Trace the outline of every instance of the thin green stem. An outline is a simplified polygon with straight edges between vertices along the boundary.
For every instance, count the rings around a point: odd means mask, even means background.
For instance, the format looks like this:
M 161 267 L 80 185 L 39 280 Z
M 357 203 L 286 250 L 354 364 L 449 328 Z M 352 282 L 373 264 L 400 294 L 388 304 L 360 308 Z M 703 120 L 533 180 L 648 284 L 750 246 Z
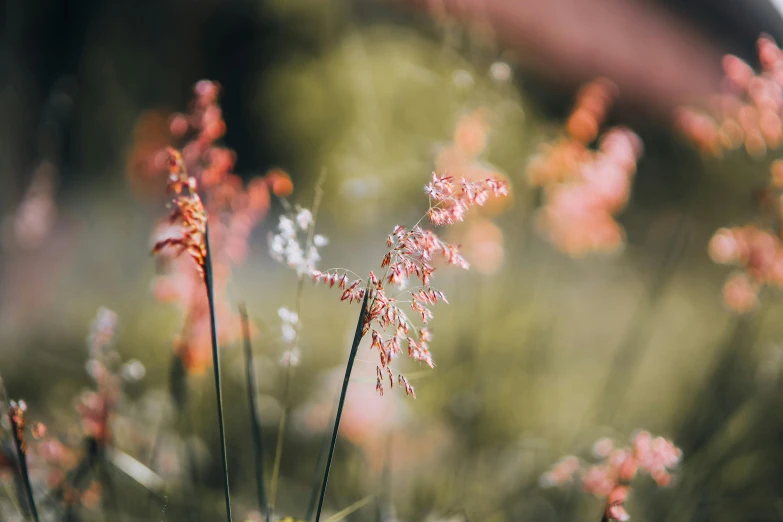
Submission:
M 276 506 L 277 489 L 281 464 L 282 450 L 284 439 L 285 430 L 287 422 L 288 404 L 288 397 L 290 393 L 290 386 L 292 379 L 287 378 L 284 386 L 283 407 L 278 427 L 278 431 L 276 441 L 276 448 L 272 476 L 270 483 L 270 495 L 269 508 L 267 512 L 266 521 L 270 522 L 271 518 Z M 290 375 L 288 372 L 286 375 Z
M 264 482 L 263 449 L 263 443 L 256 399 L 257 389 L 257 384 L 247 311 L 244 304 L 240 304 L 239 310 L 244 343 L 247 389 L 251 423 L 251 433 L 254 445 L 255 457 L 255 467 L 257 487 L 257 494 L 260 510 L 266 519 L 269 515 L 269 509 Z
M 224 492 L 227 521 L 232 522 L 230 495 L 227 456 L 222 394 L 219 349 L 218 345 L 214 289 L 214 279 L 210 247 L 208 225 L 206 225 L 204 232 L 205 249 L 204 270 L 204 278 L 209 304 L 214 377 L 216 393 L 217 411 L 223 469 Z
M 319 501 L 316 513 L 315 522 L 319 522 L 325 497 L 331 465 L 333 458 L 341 418 L 347 393 L 348 387 L 353 366 L 361 339 L 362 339 L 365 319 L 368 310 L 369 288 L 366 288 L 362 306 L 357 323 L 354 337 L 346 367 L 342 388 L 338 403 L 337 414 L 335 420 L 322 484 Z
M 270 522 L 271 517 L 274 512 L 276 504 L 278 483 L 282 458 L 282 451 L 289 407 L 289 401 L 293 376 L 293 366 L 290 359 L 287 362 L 284 377 L 281 418 L 279 422 L 272 476 L 270 484 L 270 497 L 269 508 L 267 512 L 266 521 Z M 295 312 L 299 316 L 301 312 L 303 298 L 304 282 L 304 276 L 300 275 L 297 282 Z M 297 346 L 300 330 L 300 324 L 298 323 L 295 330 L 296 334 L 292 346 Z
M 11 425 L 11 431 L 16 449 L 19 463 L 20 473 L 24 486 L 29 505 L 29 509 L 34 521 L 39 522 L 39 518 L 34 498 L 27 465 L 24 444 L 20 438 L 18 432 L 18 427 L 13 412 L 14 407 L 19 407 L 12 404 L 12 409 L 9 413 L 9 418 Z
M 375 497 L 374 493 L 373 495 L 369 495 L 362 499 L 347 507 L 326 520 L 325 522 L 337 522 L 341 521 L 354 512 L 365 506 L 371 502 Z

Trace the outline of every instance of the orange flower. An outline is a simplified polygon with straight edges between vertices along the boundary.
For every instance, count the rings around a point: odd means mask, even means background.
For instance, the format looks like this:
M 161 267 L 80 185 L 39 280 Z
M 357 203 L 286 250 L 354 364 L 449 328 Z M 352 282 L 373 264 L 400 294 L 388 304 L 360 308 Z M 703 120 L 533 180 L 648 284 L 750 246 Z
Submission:
M 543 145 L 540 153 L 531 160 L 527 173 L 530 185 L 543 187 L 544 204 L 537 216 L 538 230 L 557 248 L 575 258 L 594 251 L 609 252 L 618 250 L 624 243 L 624 232 L 614 217 L 624 208 L 630 197 L 631 183 L 642 148 L 641 141 L 635 133 L 623 127 L 613 127 L 599 137 L 597 150 L 587 146 L 596 139 L 614 89 L 607 80 L 598 80 L 585 86 L 578 95 L 576 105 L 566 124 L 565 131 L 556 142 Z
M 204 79 L 194 86 L 194 98 L 189 113 L 175 115 L 170 119 L 171 134 L 185 141 L 180 149 L 169 148 L 163 153 L 169 164 L 168 190 L 173 196 L 171 216 L 154 230 L 153 252 L 159 255 L 164 273 L 157 278 L 154 287 L 157 299 L 179 304 L 185 317 L 180 340 L 175 343 L 175 350 L 189 371 L 201 372 L 211 364 L 211 358 L 204 354 L 209 351 L 209 315 L 203 283 L 206 248 L 205 237 L 208 219 L 213 272 L 220 339 L 227 343 L 239 337 L 239 320 L 237 314 L 226 300 L 226 286 L 231 274 L 231 266 L 243 262 L 247 255 L 249 238 L 253 228 L 268 213 L 271 192 L 288 195 L 293 187 L 289 177 L 281 170 L 271 171 L 266 177 L 252 179 L 246 188 L 241 177 L 231 172 L 235 163 L 235 153 L 229 149 L 215 145 L 225 132 L 225 124 L 218 101 L 220 86 Z M 195 267 L 187 259 L 181 261 L 179 255 L 185 252 L 196 262 Z
M 540 482 L 544 487 L 567 484 L 581 470 L 582 487 L 586 492 L 600 498 L 606 498 L 604 516 L 606 520 L 624 521 L 631 518 L 623 506 L 630 492 L 630 483 L 640 470 L 648 474 L 663 488 L 671 482 L 670 470 L 677 467 L 683 453 L 672 442 L 662 437 L 653 437 L 648 431 L 640 431 L 634 437 L 630 446 L 614 449 L 614 444 L 608 439 L 600 439 L 593 448 L 600 450 L 595 452 L 602 460 L 597 464 L 584 467 L 577 457 L 566 456 L 549 471 L 543 475 Z
M 181 155 L 178 151 L 169 148 L 169 174 L 168 190 L 175 195 L 172 203 L 174 207 L 169 218 L 169 223 L 181 225 L 181 236 L 164 239 L 156 243 L 153 248 L 153 252 L 157 253 L 168 246 L 179 247 L 179 253 L 187 251 L 196 263 L 200 274 L 204 275 L 206 256 L 206 226 L 207 220 L 203 205 L 200 198 L 196 192 L 196 179 L 187 175 Z
M 783 124 L 780 119 L 783 108 L 783 76 L 781 72 L 783 65 L 783 51 L 768 37 L 762 36 L 757 44 L 762 71 L 757 74 L 747 63 L 733 55 L 726 55 L 722 62 L 727 86 L 707 110 L 686 107 L 678 110 L 675 119 L 675 126 L 681 133 L 705 154 L 717 156 L 728 150 L 733 150 L 743 146 L 751 156 L 761 157 L 770 149 L 777 149 L 783 142 Z

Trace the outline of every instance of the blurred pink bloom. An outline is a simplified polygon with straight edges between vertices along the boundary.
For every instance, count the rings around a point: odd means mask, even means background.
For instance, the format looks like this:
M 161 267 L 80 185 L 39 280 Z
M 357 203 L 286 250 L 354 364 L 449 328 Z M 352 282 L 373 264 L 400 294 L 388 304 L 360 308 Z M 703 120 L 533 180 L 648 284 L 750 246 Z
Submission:
M 612 252 L 622 247 L 625 233 L 613 217 L 627 205 L 630 194 L 632 177 L 642 150 L 641 140 L 632 131 L 620 127 L 612 128 L 600 137 L 597 151 L 588 147 L 598 136 L 600 127 L 615 89 L 613 85 L 605 80 L 598 80 L 583 87 L 577 97 L 577 103 L 567 122 L 564 135 L 553 144 L 544 145 L 540 153 L 532 159 L 528 168 L 528 180 L 532 185 L 543 187 L 544 203 L 537 216 L 537 228 L 550 242 L 563 252 L 575 257 L 594 251 Z
M 686 137 L 704 153 L 717 156 L 728 150 L 733 150 L 742 146 L 752 156 L 762 156 L 770 149 L 777 149 L 783 142 L 783 126 L 781 122 L 783 111 L 783 52 L 767 35 L 758 39 L 757 47 L 762 70 L 758 74 L 746 63 L 734 55 L 726 55 L 722 61 L 725 76 L 723 92 L 716 96 L 708 110 L 681 107 L 676 114 L 676 126 Z
M 553 468 L 542 476 L 542 484 L 545 486 L 563 485 L 572 481 L 573 477 L 580 470 L 580 463 L 578 458 L 574 456 L 566 456 L 553 466 Z
M 197 187 L 203 196 L 203 208 L 189 217 L 189 222 L 198 222 L 201 231 L 201 219 L 208 219 L 217 309 L 218 338 L 222 345 L 240 338 L 239 316 L 227 298 L 227 287 L 231 274 L 231 267 L 242 263 L 247 258 L 249 238 L 255 225 L 264 218 L 269 209 L 270 194 L 287 195 L 292 187 L 288 176 L 281 169 L 274 169 L 265 176 L 253 179 L 246 186 L 240 176 L 233 173 L 236 153 L 216 143 L 226 131 L 218 99 L 220 88 L 215 82 L 201 80 L 194 86 L 194 96 L 189 113 L 174 114 L 168 124 L 171 135 L 148 140 L 145 132 L 139 132 L 137 156 L 147 158 L 150 176 L 163 176 L 159 166 L 162 146 L 176 140 L 182 142 L 181 152 L 169 148 L 168 158 L 176 158 L 168 181 L 177 194 L 188 192 L 194 201 L 200 198 Z M 189 372 L 202 374 L 211 364 L 211 346 L 207 300 L 199 260 L 203 258 L 203 240 L 195 236 L 204 235 L 181 221 L 162 220 L 153 232 L 153 243 L 161 261 L 162 274 L 155 280 L 154 293 L 159 300 L 176 303 L 180 306 L 184 318 L 182 332 L 173 345 L 176 352 Z M 196 260 L 195 264 L 188 258 L 179 256 L 184 245 Z M 152 123 L 139 126 L 140 131 L 149 126 L 156 128 L 159 118 L 151 118 Z M 193 241 L 183 241 L 193 235 Z
M 711 258 L 715 263 L 734 265 L 740 267 L 741 271 L 735 273 L 728 278 L 724 286 L 723 295 L 726 306 L 739 313 L 745 313 L 754 309 L 758 303 L 758 293 L 763 286 L 771 286 L 783 289 L 783 245 L 778 237 L 770 231 L 761 229 L 753 225 L 747 225 L 742 227 L 718 229 L 712 237 L 708 249 Z
M 607 496 L 616 485 L 614 471 L 609 465 L 599 465 L 590 467 L 582 473 L 582 482 L 584 490 L 589 493 L 596 496 L 601 497 Z
M 407 427 L 412 420 L 408 404 L 401 395 L 393 394 L 381 399 L 370 386 L 352 385 L 349 389 L 340 425 L 339 435 L 361 449 L 372 471 L 381 472 L 387 459 L 392 462 L 395 472 L 421 466 L 438 459 L 447 450 L 451 437 L 447 429 L 433 421 L 416 420 L 417 430 L 413 434 Z M 327 430 L 333 420 L 329 416 L 333 411 L 333 404 L 343 378 L 343 371 L 338 369 L 330 373 L 308 402 L 294 416 L 300 426 L 310 432 L 321 432 Z
M 593 454 L 597 457 L 604 458 L 608 456 L 614 448 L 614 442 L 609 438 L 605 437 L 600 439 L 594 444 L 593 449 Z
M 581 470 L 582 487 L 587 492 L 599 498 L 606 497 L 605 517 L 610 520 L 624 521 L 630 518 L 623 505 L 629 493 L 629 485 L 640 470 L 650 475 L 658 486 L 668 486 L 671 481 L 670 471 L 677 466 L 683 453 L 670 441 L 662 437 L 653 437 L 648 431 L 641 431 L 633 437 L 630 447 L 615 448 L 613 442 L 606 438 L 599 439 L 594 446 L 594 453 L 602 460 L 596 465 L 582 465 L 576 457 L 569 456 L 562 459 L 549 471 L 542 476 L 542 485 L 563 485 L 570 481 L 571 477 Z

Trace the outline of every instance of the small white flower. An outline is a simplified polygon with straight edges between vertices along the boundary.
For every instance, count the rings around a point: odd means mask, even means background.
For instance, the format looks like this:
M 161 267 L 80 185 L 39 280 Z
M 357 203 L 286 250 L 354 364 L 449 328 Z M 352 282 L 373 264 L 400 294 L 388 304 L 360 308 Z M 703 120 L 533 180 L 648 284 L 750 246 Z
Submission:
M 307 260 L 309 265 L 312 265 L 313 268 L 321 258 L 316 247 L 315 246 L 311 246 L 308 252 Z
M 282 328 L 282 338 L 284 342 L 288 343 L 292 343 L 296 338 L 297 333 L 295 328 L 289 323 L 283 323 Z
M 86 362 L 85 367 L 87 372 L 93 379 L 97 380 L 103 371 L 104 369 L 103 365 L 98 361 L 94 359 L 90 359 Z
M 313 237 L 313 243 L 305 253 L 307 232 L 314 223 L 312 214 L 309 210 L 298 208 L 297 213 L 293 218 L 281 215 L 278 226 L 278 233 L 269 239 L 270 256 L 275 260 L 295 270 L 299 276 L 312 274 L 321 258 L 317 248 L 328 243 L 327 237 L 321 235 Z
M 301 356 L 300 351 L 298 347 L 294 347 L 289 350 L 286 350 L 282 355 L 279 363 L 283 366 L 298 366 L 300 362 Z
M 490 74 L 493 79 L 497 81 L 508 81 L 512 75 L 512 71 L 510 66 L 506 63 L 501 61 L 497 61 L 491 65 L 490 70 Z
M 300 209 L 296 215 L 296 219 L 297 223 L 302 230 L 308 230 L 313 222 L 313 217 L 311 212 L 307 209 Z
M 281 215 L 279 221 L 278 228 L 282 236 L 287 239 L 294 239 L 296 235 L 296 231 L 293 220 L 284 215 Z
M 293 244 L 295 245 L 288 245 L 291 247 L 286 251 L 287 262 L 288 266 L 292 268 L 297 268 L 298 270 L 302 267 L 303 263 L 303 254 L 299 245 Z
M 291 324 L 297 324 L 299 319 L 297 313 L 285 307 L 281 307 L 278 311 L 278 315 L 282 321 Z
M 129 361 L 124 364 L 121 371 L 123 378 L 127 381 L 131 382 L 135 382 L 139 381 L 145 377 L 146 373 L 146 369 L 144 365 L 139 361 L 134 359 Z
M 275 235 L 270 242 L 270 253 L 273 258 L 278 261 L 282 261 L 283 256 L 285 252 L 286 245 L 286 241 L 283 237 L 279 235 Z
M 313 243 L 315 247 L 320 248 L 326 246 L 329 242 L 328 238 L 323 235 L 315 235 L 313 239 Z

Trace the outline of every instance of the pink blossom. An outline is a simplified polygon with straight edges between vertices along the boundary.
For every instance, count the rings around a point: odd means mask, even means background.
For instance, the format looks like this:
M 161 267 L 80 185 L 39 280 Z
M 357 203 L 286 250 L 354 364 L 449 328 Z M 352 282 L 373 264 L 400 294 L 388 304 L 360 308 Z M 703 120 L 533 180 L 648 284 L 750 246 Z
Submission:
M 544 145 L 528 167 L 528 180 L 535 186 L 543 187 L 544 203 L 537 216 L 538 230 L 557 248 L 574 257 L 595 251 L 611 252 L 620 248 L 624 241 L 624 233 L 614 217 L 625 207 L 629 199 L 632 179 L 642 152 L 642 142 L 631 130 L 621 127 L 612 128 L 600 136 L 598 150 L 589 147 L 596 138 L 613 90 L 606 81 L 598 81 L 586 86 L 579 96 L 576 105 L 566 125 L 566 133 L 555 142 Z
M 580 474 L 583 489 L 590 494 L 600 498 L 606 498 L 605 511 L 605 519 L 621 521 L 631 518 L 623 505 L 629 493 L 630 484 L 640 471 L 650 475 L 657 484 L 662 487 L 670 484 L 672 478 L 671 472 L 679 463 L 682 453 L 672 442 L 662 437 L 653 437 L 648 431 L 640 431 L 633 438 L 630 446 L 616 448 L 613 442 L 606 438 L 599 439 L 594 446 L 594 452 L 601 460 L 593 465 L 582 465 L 576 457 L 569 456 L 562 459 L 549 471 L 542 476 L 542 485 L 563 485 L 571 480 L 572 475 Z
M 312 280 L 333 286 L 339 281 L 342 301 L 361 302 L 369 291 L 369 304 L 363 334 L 370 333 L 372 339 L 371 348 L 378 351 L 380 364 L 376 369 L 376 391 L 383 396 L 387 376 L 390 389 L 395 384 L 390 364 L 406 346 L 408 357 L 432 367 L 434 363 L 429 347 L 431 333 L 427 326 L 433 318 L 432 306 L 440 302 L 448 303 L 445 295 L 430 284 L 436 269 L 435 261 L 439 258 L 452 265 L 466 269 L 470 266 L 460 253 L 458 246 L 444 242 L 433 232 L 416 224 L 410 229 L 400 225 L 396 226 L 386 240 L 388 250 L 381 260 L 381 268 L 386 270 L 380 277 L 371 271 L 367 280 L 357 279 L 349 282 L 347 271 L 341 269 L 322 271 L 311 270 Z M 452 176 L 442 176 L 433 172 L 431 182 L 424 187 L 431 201 L 427 216 L 433 224 L 451 224 L 460 220 L 469 208 L 482 205 L 491 197 L 500 197 L 509 193 L 505 181 L 492 178 L 475 181 L 462 180 L 457 183 Z M 413 387 L 405 377 L 398 372 L 397 383 L 404 388 L 407 395 L 416 396 Z M 406 304 L 421 324 L 417 326 L 403 309 Z M 400 290 L 395 296 L 387 293 L 386 284 L 397 286 Z M 416 287 L 405 290 L 411 280 L 415 281 Z

